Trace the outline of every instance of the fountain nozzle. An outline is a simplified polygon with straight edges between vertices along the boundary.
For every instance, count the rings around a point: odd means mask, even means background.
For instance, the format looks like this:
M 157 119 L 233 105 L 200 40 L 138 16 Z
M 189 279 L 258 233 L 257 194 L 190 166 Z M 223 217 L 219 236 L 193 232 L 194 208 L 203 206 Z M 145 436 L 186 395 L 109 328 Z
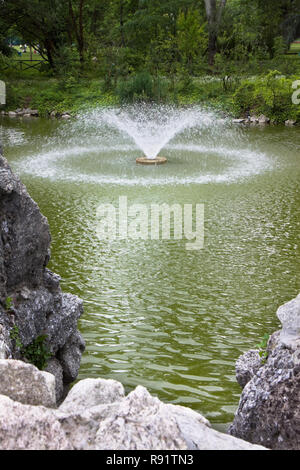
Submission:
M 159 165 L 163 164 L 167 162 L 167 158 L 158 156 L 154 158 L 141 157 L 137 158 L 136 161 L 137 164 L 148 165 Z

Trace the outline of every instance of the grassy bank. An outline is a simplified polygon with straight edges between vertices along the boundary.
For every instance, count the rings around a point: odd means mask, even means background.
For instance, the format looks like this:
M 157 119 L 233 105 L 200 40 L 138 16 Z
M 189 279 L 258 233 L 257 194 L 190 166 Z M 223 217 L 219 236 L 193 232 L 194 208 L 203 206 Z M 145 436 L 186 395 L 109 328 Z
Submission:
M 280 123 L 288 119 L 300 121 L 300 105 L 292 104 L 293 84 L 300 77 L 295 75 L 286 77 L 281 75 L 277 70 L 264 75 L 246 78 L 235 76 L 227 77 L 206 77 L 192 78 L 188 76 L 179 78 L 167 79 L 163 77 L 153 77 L 146 72 L 134 75 L 128 79 L 109 84 L 102 79 L 92 78 L 75 78 L 71 76 L 61 79 L 38 75 L 30 78 L 6 78 L 7 96 L 7 105 L 2 109 L 11 110 L 26 107 L 38 110 L 40 115 L 47 116 L 53 111 L 58 113 L 67 112 L 75 114 L 82 110 L 99 106 L 108 106 L 137 101 L 152 101 L 184 105 L 203 104 L 225 112 L 235 117 L 244 117 L 250 114 L 264 114 L 272 120 Z

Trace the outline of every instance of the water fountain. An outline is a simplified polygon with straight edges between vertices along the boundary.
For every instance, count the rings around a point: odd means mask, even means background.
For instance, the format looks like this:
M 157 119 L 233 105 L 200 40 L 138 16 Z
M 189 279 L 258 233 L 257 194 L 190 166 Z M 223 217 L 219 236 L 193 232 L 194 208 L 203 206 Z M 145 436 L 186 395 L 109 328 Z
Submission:
M 120 131 L 129 135 L 134 141 L 137 146 L 143 151 L 144 156 L 136 158 L 136 163 L 144 165 L 160 165 L 167 162 L 167 158 L 159 155 L 160 150 L 176 135 L 185 129 L 192 127 L 200 123 L 199 116 L 199 109 L 196 113 L 195 109 L 188 109 L 182 110 L 171 106 L 155 105 L 150 106 L 145 104 L 141 104 L 121 109 L 111 109 L 105 112 L 103 116 L 107 123 L 115 127 Z M 202 125 L 206 125 L 212 122 L 212 117 L 211 113 L 207 113 L 201 117 L 204 117 Z
M 55 181 L 61 180 L 78 183 L 105 184 L 114 184 L 126 186 L 136 186 L 222 183 L 236 181 L 260 173 L 269 167 L 270 162 L 264 153 L 258 151 L 250 145 L 242 128 L 232 125 L 230 121 L 219 116 L 216 113 L 199 106 L 180 108 L 168 105 L 138 105 L 93 109 L 79 114 L 76 120 L 61 123 L 49 122 L 49 126 L 55 126 L 55 132 L 39 142 L 35 141 L 35 152 L 30 151 L 27 158 L 19 162 L 19 171 Z M 8 132 L 6 138 L 16 140 L 26 138 L 16 129 Z M 168 160 L 172 163 L 159 170 L 155 168 Z M 153 167 L 147 171 L 143 165 Z

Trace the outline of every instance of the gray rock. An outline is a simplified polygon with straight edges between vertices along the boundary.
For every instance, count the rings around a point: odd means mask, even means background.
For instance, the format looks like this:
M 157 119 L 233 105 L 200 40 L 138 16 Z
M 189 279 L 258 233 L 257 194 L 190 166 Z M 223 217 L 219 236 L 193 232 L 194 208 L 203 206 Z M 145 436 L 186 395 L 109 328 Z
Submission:
M 185 407 L 162 403 L 159 399 L 152 397 L 144 387 L 139 386 L 125 398 L 122 385 L 116 381 L 100 379 L 87 379 L 76 384 L 63 404 L 59 409 L 49 409 L 41 406 L 24 405 L 0 394 L 0 449 L 33 449 L 120 450 L 185 450 L 189 449 L 214 450 L 256 450 L 264 448 L 249 444 L 240 440 L 211 429 L 209 422 L 199 414 Z M 33 388 L 38 384 L 34 383 Z
M 259 124 L 261 125 L 265 125 L 270 123 L 270 119 L 264 115 L 260 115 L 262 116 L 259 116 L 258 121 Z
M 257 372 L 262 365 L 260 356 L 258 350 L 250 350 L 244 354 L 239 357 L 236 363 L 236 377 L 237 381 L 242 388 L 248 383 Z
M 12 172 L 6 160 L 0 155 L 0 323 L 2 330 L 0 336 L 2 356 L 22 359 L 20 351 L 9 338 L 11 329 L 15 325 L 18 329 L 19 339 L 24 347 L 29 346 L 39 335 L 45 335 L 49 351 L 60 363 L 63 374 L 63 387 L 57 385 L 57 397 L 61 401 L 64 387 L 76 378 L 79 370 L 81 356 L 84 349 L 84 342 L 77 330 L 77 321 L 83 311 L 82 301 L 77 296 L 62 293 L 59 282 L 60 278 L 46 268 L 50 258 L 50 244 L 51 238 L 47 219 L 41 214 L 37 205 L 28 194 L 25 187 L 21 182 Z M 13 305 L 8 313 L 4 308 L 7 297 L 12 297 Z M 55 367 L 56 375 L 59 367 Z M 33 110 L 23 110 L 29 113 Z
M 41 214 L 37 205 L 29 196 L 24 186 L 16 176 L 12 172 L 5 159 L 0 156 L 0 222 L 1 234 L 4 247 L 4 263 L 6 267 L 5 277 L 7 290 L 13 289 L 22 283 L 28 286 L 34 286 L 41 283 L 45 266 L 49 260 L 50 233 L 47 219 Z
M 9 117 L 13 118 L 17 116 L 17 113 L 13 111 L 9 111 L 8 114 Z
M 63 374 L 63 370 L 61 365 L 59 361 L 54 357 L 49 360 L 47 365 L 45 369 L 45 372 L 49 372 L 51 374 L 55 377 L 55 389 L 56 403 L 59 404 L 64 395 L 64 387 Z
M 2 310 L 0 307 L 0 359 L 5 359 L 12 358 L 12 346 L 10 337 L 9 332 L 9 320 L 6 318 L 6 314 Z
M 119 408 L 111 408 L 111 413 L 106 418 L 101 420 L 95 439 L 95 449 L 134 450 L 185 450 L 189 449 L 200 450 L 217 450 L 226 449 L 230 450 L 251 449 L 261 449 L 261 447 L 254 447 L 249 444 L 220 433 L 211 429 L 207 420 L 197 413 L 189 409 L 172 405 L 166 405 L 150 395 L 144 387 L 139 386 L 120 403 Z
M 55 379 L 53 375 L 43 371 L 40 371 L 34 366 L 18 360 L 2 359 L 0 362 L 0 395 L 4 395 L 7 396 L 13 400 L 24 404 L 37 405 L 42 405 L 48 407 L 53 407 L 56 405 L 55 388 Z
M 262 449 L 262 447 L 252 445 L 227 435 L 211 429 L 210 424 L 204 417 L 192 410 L 185 407 L 162 403 L 159 399 L 152 397 L 144 387 L 139 386 L 126 397 L 123 397 L 123 387 L 118 382 L 99 379 L 76 384 L 63 404 L 56 413 L 56 415 L 71 443 L 75 449 L 114 450 L 180 450 L 189 449 L 214 450 L 221 449 L 244 450 L 252 450 Z M 107 400 L 106 404 L 95 404 Z M 83 409 L 86 401 L 87 407 Z M 91 399 L 87 398 L 91 394 Z
M 62 349 L 59 351 L 58 356 L 61 363 L 63 369 L 64 379 L 64 383 L 68 384 L 74 381 L 77 377 L 80 365 L 81 357 L 85 347 L 85 343 L 82 337 L 78 331 L 69 337 Z
M 297 122 L 294 120 L 287 120 L 286 122 L 285 120 L 285 125 L 288 126 L 295 126 Z
M 268 356 L 266 363 L 256 371 L 252 378 L 245 386 L 241 396 L 239 405 L 233 422 L 229 429 L 230 434 L 250 442 L 260 444 L 270 449 L 291 450 L 300 450 L 300 339 L 297 333 L 299 326 L 299 297 L 279 308 L 277 314 L 283 325 L 283 329 L 273 334 L 269 340 L 267 348 Z
M 71 414 L 76 414 L 89 408 L 96 406 L 115 402 L 119 401 L 125 397 L 124 389 L 121 383 L 114 380 L 107 380 L 99 378 L 100 379 L 85 379 L 80 381 L 72 387 L 66 398 L 60 407 L 60 411 Z
M 246 122 L 246 120 L 244 119 L 233 119 L 233 121 L 232 122 L 236 124 L 242 124 Z
M 60 423 L 52 411 L 44 407 L 25 405 L 12 400 L 6 396 L 0 395 L 0 450 L 72 450 L 72 447 L 63 430 Z
M 296 298 L 286 303 L 278 308 L 277 312 L 277 316 L 280 321 L 282 325 L 282 329 L 280 334 L 280 338 L 281 342 L 287 346 L 297 347 L 297 343 L 300 348 L 300 293 Z

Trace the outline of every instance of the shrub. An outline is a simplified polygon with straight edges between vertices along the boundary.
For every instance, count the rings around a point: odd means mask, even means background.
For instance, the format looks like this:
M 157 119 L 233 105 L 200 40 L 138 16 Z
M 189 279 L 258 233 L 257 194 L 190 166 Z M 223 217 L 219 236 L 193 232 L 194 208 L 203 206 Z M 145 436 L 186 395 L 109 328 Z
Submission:
M 159 77 L 153 77 L 147 72 L 141 72 L 134 75 L 129 79 L 125 81 L 120 82 L 117 88 L 117 93 L 121 102 L 124 103 L 131 103 L 139 101 L 141 102 L 158 101 L 162 101 L 166 98 L 167 92 L 167 86 L 165 82 Z
M 292 103 L 292 96 L 293 90 L 292 85 L 296 77 L 287 78 L 283 76 L 277 71 L 271 71 L 265 76 L 252 80 L 249 79 L 242 82 L 241 84 L 233 95 L 233 105 L 235 113 L 239 115 L 247 113 L 263 114 L 267 115 L 270 119 L 280 123 L 288 119 L 300 120 L 300 107 Z

